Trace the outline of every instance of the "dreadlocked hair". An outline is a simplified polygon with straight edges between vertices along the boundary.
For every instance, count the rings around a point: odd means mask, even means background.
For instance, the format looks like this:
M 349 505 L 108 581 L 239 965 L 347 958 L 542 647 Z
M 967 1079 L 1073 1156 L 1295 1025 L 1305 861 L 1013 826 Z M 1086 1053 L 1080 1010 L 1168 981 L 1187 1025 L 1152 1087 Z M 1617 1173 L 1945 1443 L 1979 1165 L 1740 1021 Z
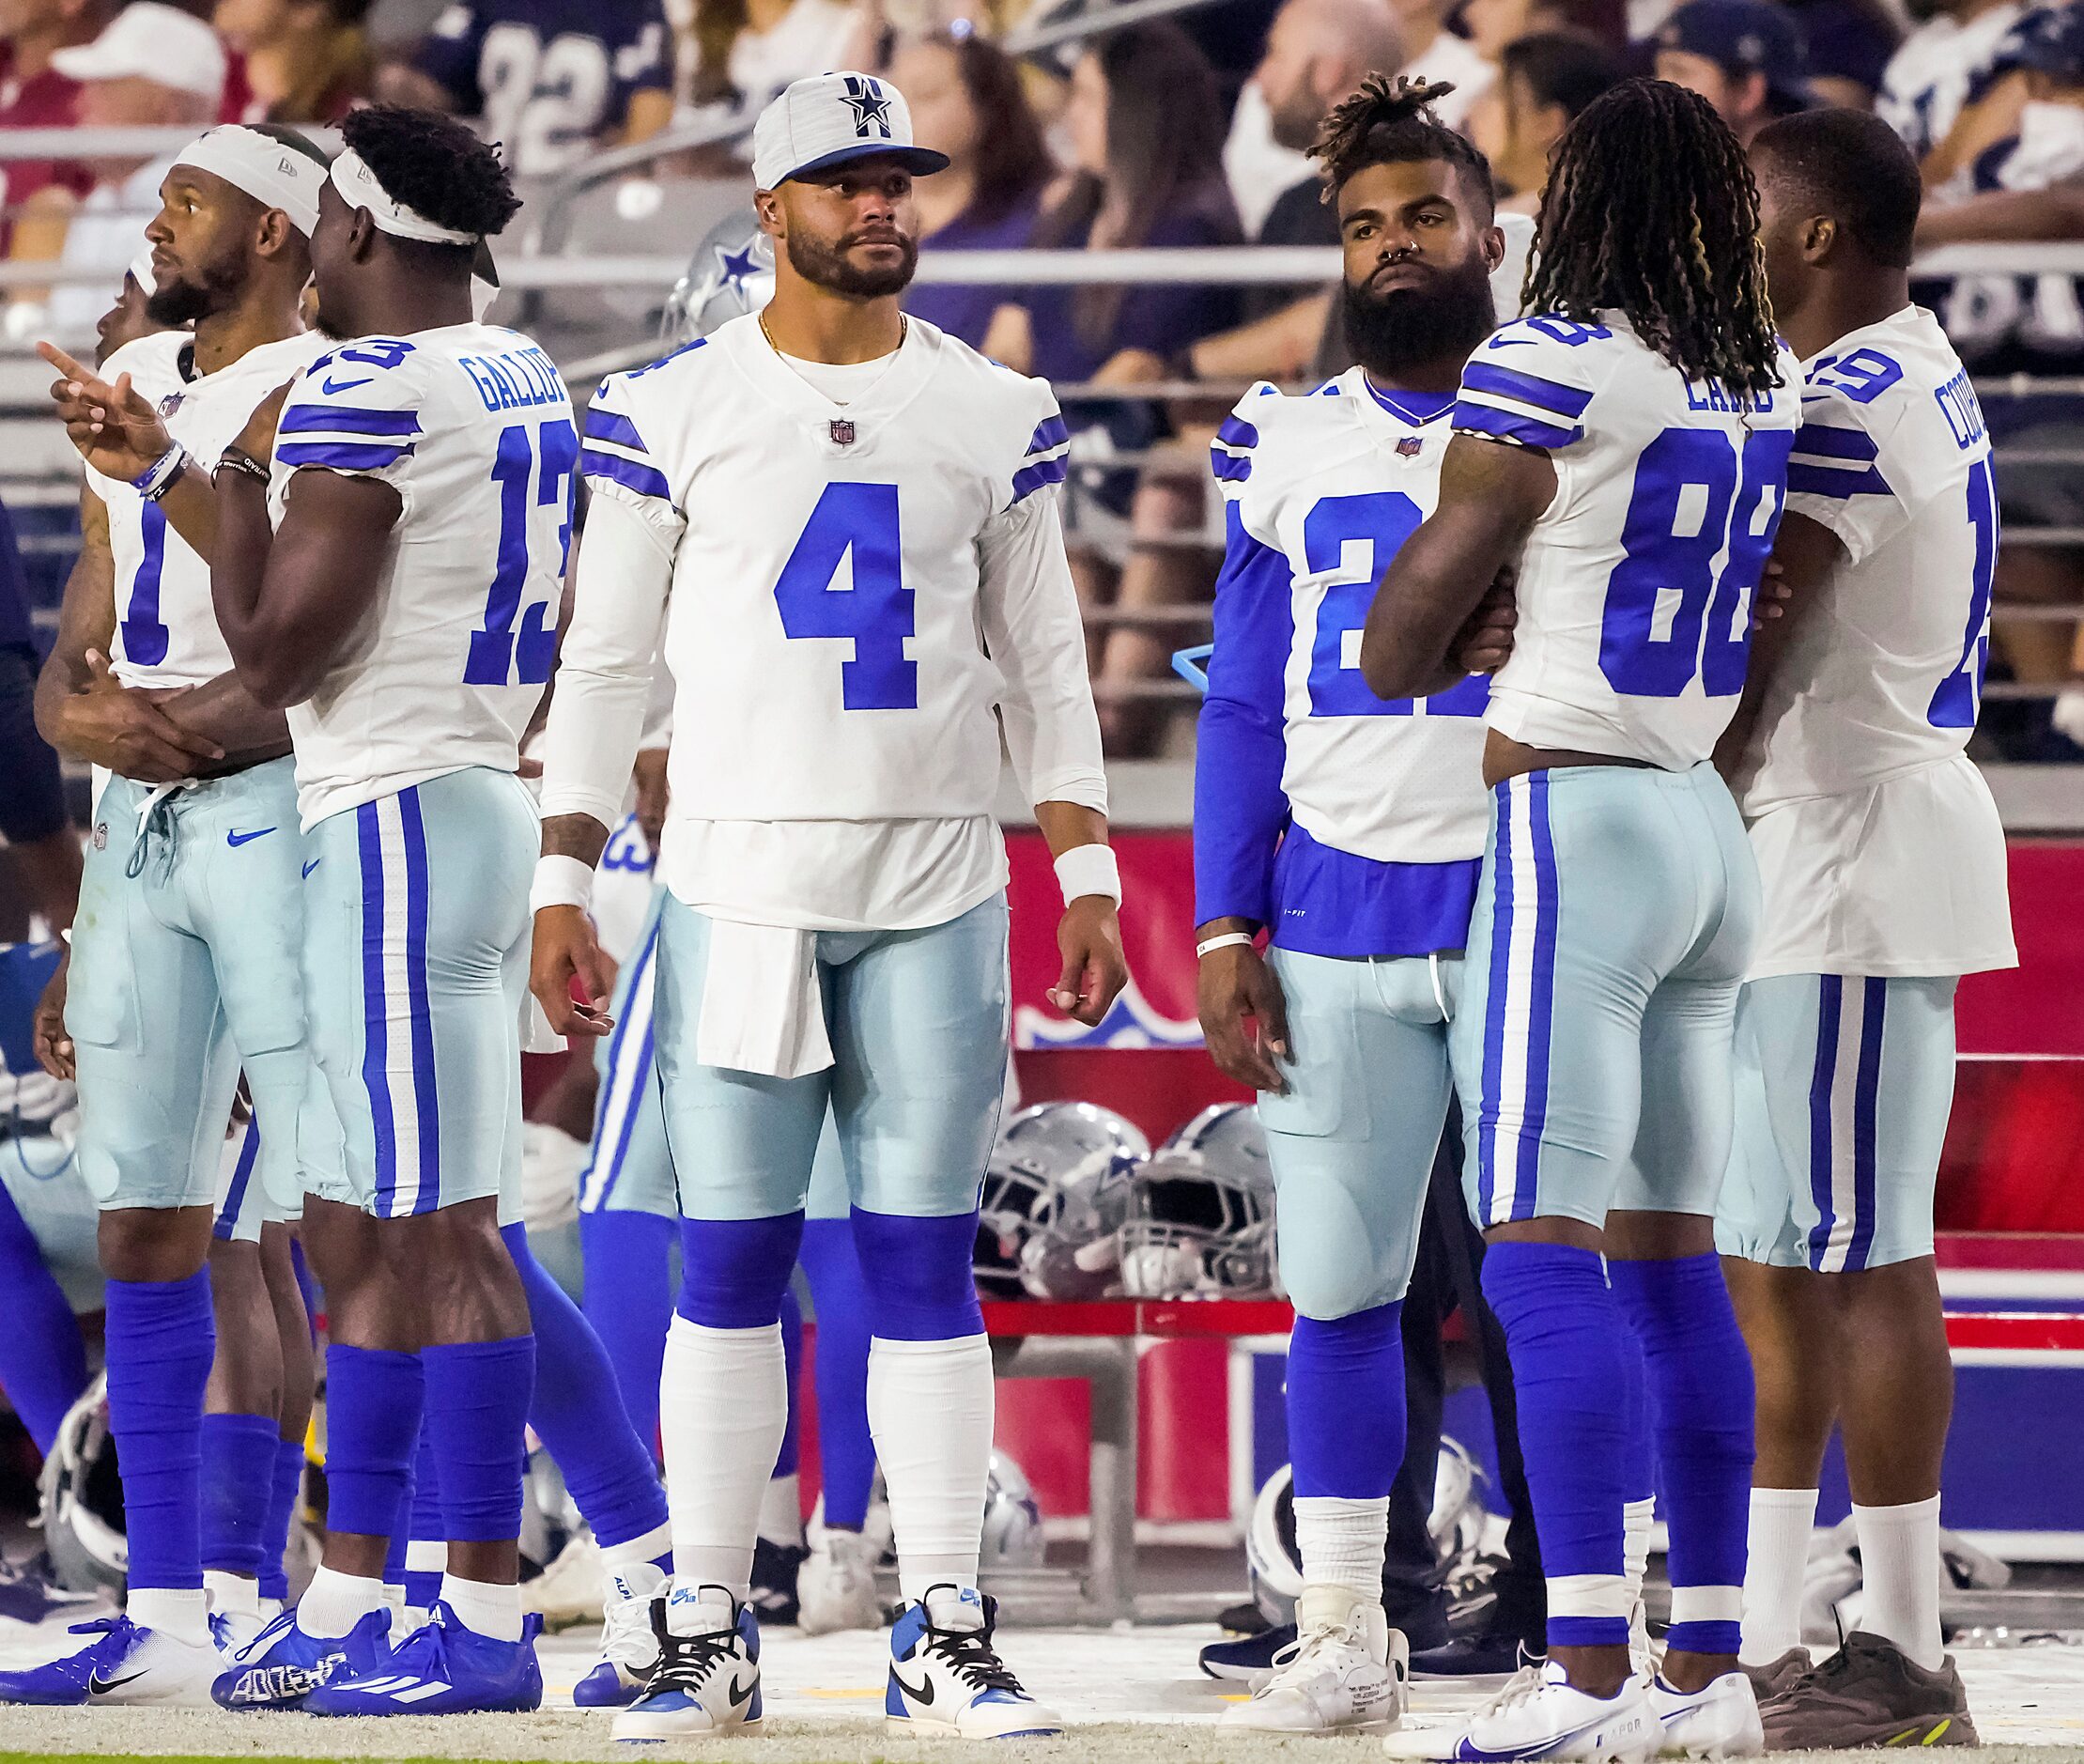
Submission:
M 1632 78 L 1595 100 L 1571 124 L 1555 149 L 1537 220 L 1537 251 L 1530 261 L 1522 296 L 1522 310 L 1595 323 L 1600 309 L 1620 308 L 1640 339 L 1693 381 L 1717 381 L 1732 393 L 1757 395 L 1781 383 L 1774 322 L 1765 282 L 1756 185 L 1742 147 L 1707 102 L 1690 90 L 1664 82 Z
M 1430 107 L 1455 90 L 1454 85 L 1377 73 L 1366 75 L 1358 89 L 1332 109 L 1321 122 L 1308 155 L 1318 162 L 1322 201 L 1332 203 L 1342 186 L 1358 172 L 1377 164 L 1441 161 L 1454 164 L 1481 197 L 1487 211 L 1495 202 L 1489 159 L 1464 136 L 1440 122 Z

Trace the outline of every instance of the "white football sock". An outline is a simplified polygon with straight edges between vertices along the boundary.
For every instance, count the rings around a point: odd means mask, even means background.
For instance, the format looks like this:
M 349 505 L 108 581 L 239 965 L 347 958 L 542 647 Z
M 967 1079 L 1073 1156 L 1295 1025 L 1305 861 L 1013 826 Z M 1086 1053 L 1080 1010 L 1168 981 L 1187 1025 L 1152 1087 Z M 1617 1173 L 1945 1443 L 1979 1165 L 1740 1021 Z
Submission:
M 1641 1600 L 1650 1554 L 1655 1516 L 1655 1496 L 1646 1496 L 1624 1503 L 1624 1577 L 1633 1602 Z
M 787 1547 L 801 1547 L 803 1533 L 798 1475 L 793 1472 L 770 1478 L 763 1493 L 758 1526 L 758 1536 L 770 1542 Z
M 207 1591 L 200 1587 L 192 1589 L 139 1588 L 130 1590 L 125 1611 L 133 1623 L 193 1645 L 208 1646 L 212 1642 L 208 1621 L 209 1607 Z
M 1382 1585 L 1389 1498 L 1314 1497 L 1295 1497 L 1293 1504 L 1298 1554 L 1305 1584 L 1341 1586 L 1380 1599 Z
M 465 1627 L 479 1635 L 514 1644 L 521 1639 L 523 1619 L 518 1586 L 474 1582 L 445 1571 L 439 1597 Z
M 660 1427 L 665 1457 L 675 1584 L 685 1586 L 721 1586 L 741 1601 L 749 1597 L 751 1564 L 762 1501 L 786 1434 L 788 1400 L 786 1363 L 780 1323 L 749 1329 L 718 1329 L 699 1325 L 675 1313 L 668 1335 L 661 1384 Z
M 604 1572 L 611 1577 L 616 1570 L 642 1563 L 654 1563 L 669 1555 L 672 1544 L 672 1528 L 670 1523 L 617 1544 L 598 1546 Z
M 238 1614 L 258 1617 L 260 1612 L 260 1598 L 257 1580 L 244 1577 L 223 1571 L 205 1570 L 203 1578 L 209 1609 L 214 1614 Z
M 1750 1495 L 1747 1565 L 1743 1590 L 1740 1663 L 1750 1665 L 1768 1665 L 1802 1643 L 1800 1624 L 1802 1595 L 1818 1491 L 1753 1488 Z
M 988 1337 L 980 1335 L 943 1340 L 898 1340 L 872 1338 L 867 1387 L 867 1406 L 872 1441 L 888 1484 L 902 1596 L 907 1602 L 920 1600 L 934 1584 L 975 1586 L 994 1426 L 994 1379 Z
M 1852 1507 L 1860 1553 L 1863 1583 L 1863 1604 L 1860 1629 L 1890 1640 L 1922 1667 L 1935 1671 L 1944 1659 L 1939 1613 L 1941 1561 L 1939 1539 L 1939 1497 L 1935 1495 L 1923 1501 L 1891 1507 Z
M 351 1576 L 320 1565 L 297 1605 L 297 1624 L 307 1635 L 330 1640 L 346 1636 L 362 1617 L 385 1606 L 384 1584 L 376 1577 Z

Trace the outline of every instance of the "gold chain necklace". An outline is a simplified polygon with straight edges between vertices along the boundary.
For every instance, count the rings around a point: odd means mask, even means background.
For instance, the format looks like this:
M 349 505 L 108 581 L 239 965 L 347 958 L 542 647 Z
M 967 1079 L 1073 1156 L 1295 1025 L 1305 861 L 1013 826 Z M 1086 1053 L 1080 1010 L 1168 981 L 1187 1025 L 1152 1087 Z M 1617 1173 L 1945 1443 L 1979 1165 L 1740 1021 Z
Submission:
M 785 354 L 773 335 L 766 317 L 765 308 L 762 309 L 755 315 L 764 338 L 778 356 Z M 902 348 L 908 333 L 908 317 L 901 312 L 900 318 L 900 336 L 898 348 Z

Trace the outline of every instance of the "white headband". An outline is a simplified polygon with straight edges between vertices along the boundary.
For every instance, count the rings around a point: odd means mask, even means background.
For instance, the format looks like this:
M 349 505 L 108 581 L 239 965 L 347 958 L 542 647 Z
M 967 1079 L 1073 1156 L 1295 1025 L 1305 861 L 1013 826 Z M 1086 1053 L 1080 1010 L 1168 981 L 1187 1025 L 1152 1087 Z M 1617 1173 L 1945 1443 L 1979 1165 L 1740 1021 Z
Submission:
M 331 178 L 333 186 L 351 209 L 367 209 L 378 229 L 395 237 L 430 242 L 472 246 L 480 242 L 480 235 L 441 226 L 391 196 L 363 160 L 351 148 L 347 148 L 332 162 Z
M 150 249 L 147 248 L 136 255 L 128 267 L 126 273 L 137 283 L 142 292 L 148 297 L 156 293 L 156 279 L 153 268 Z
M 215 175 L 270 209 L 285 211 L 293 225 L 308 239 L 317 224 L 319 183 L 325 173 L 324 163 L 241 124 L 212 128 L 181 152 L 177 162 Z

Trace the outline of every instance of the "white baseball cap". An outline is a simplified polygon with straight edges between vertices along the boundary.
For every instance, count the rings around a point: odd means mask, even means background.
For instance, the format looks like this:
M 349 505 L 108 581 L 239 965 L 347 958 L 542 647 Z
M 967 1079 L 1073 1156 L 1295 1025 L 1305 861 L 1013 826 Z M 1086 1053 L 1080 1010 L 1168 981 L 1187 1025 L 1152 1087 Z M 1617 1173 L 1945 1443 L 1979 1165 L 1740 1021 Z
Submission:
M 801 78 L 786 87 L 762 111 L 754 129 L 752 168 L 757 188 L 771 191 L 789 179 L 866 157 L 891 156 L 918 176 L 941 171 L 950 162 L 945 154 L 915 145 L 909 110 L 902 94 L 889 82 L 861 72 L 837 71 Z
M 215 32 L 204 21 L 161 0 L 132 0 L 91 43 L 55 50 L 50 60 L 58 72 L 71 79 L 86 82 L 135 77 L 217 101 L 222 96 L 227 70 L 227 56 Z

